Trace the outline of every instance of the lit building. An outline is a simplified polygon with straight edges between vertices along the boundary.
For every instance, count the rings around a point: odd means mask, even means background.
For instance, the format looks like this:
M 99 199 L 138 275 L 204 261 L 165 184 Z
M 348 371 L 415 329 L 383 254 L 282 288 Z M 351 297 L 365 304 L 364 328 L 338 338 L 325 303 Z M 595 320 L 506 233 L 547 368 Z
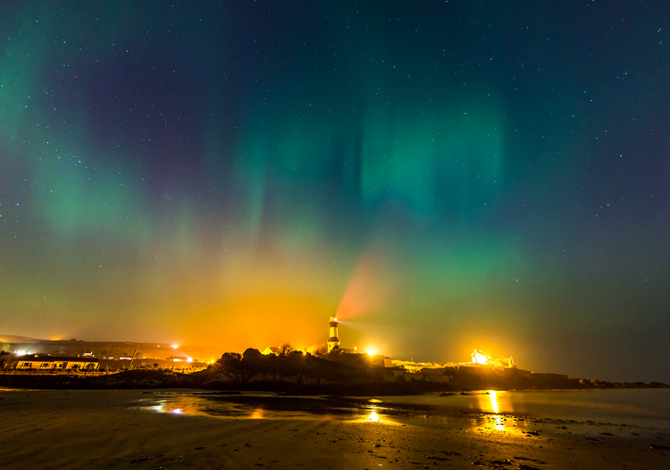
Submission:
M 87 357 L 64 357 L 44 356 L 36 354 L 23 356 L 18 358 L 15 368 L 18 370 L 33 370 L 50 371 L 73 370 L 97 370 L 99 367 L 99 362 L 97 358 Z
M 514 361 L 512 357 L 506 358 L 494 358 L 489 354 L 485 354 L 483 351 L 475 349 L 472 353 L 471 356 L 472 359 L 471 364 L 482 365 L 489 365 L 499 367 L 510 368 L 515 367 Z
M 279 355 L 280 351 L 280 347 L 268 346 L 261 352 L 264 355 Z
M 331 315 L 329 324 L 330 328 L 330 332 L 329 337 L 327 344 L 328 350 L 329 353 L 339 348 L 340 343 L 338 329 L 338 322 L 336 317 L 332 316 Z

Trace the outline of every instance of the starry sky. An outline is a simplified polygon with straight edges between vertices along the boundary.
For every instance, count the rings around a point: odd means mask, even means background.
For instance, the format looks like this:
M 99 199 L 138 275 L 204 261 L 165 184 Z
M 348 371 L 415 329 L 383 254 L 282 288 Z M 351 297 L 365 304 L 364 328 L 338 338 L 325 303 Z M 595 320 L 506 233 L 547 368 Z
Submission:
M 0 333 L 49 338 L 145 341 L 208 345 L 228 352 L 288 343 L 300 348 L 325 342 L 329 315 L 339 316 L 342 347 L 373 347 L 396 359 L 467 361 L 473 348 L 514 359 L 521 368 L 612 380 L 670 381 L 670 5 L 662 1 L 605 2 L 592 0 L 543 2 L 484 1 L 138 1 L 1 2 L 0 13 Z

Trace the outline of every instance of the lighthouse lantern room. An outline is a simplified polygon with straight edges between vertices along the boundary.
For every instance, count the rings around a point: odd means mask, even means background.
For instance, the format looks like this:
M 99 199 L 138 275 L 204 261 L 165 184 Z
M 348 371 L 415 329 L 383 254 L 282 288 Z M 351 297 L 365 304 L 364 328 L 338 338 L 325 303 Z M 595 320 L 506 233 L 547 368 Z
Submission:
M 331 316 L 329 324 L 330 328 L 330 332 L 329 337 L 327 344 L 328 350 L 329 353 L 333 351 L 334 349 L 338 349 L 340 344 L 339 336 L 338 331 L 338 321 L 335 316 Z

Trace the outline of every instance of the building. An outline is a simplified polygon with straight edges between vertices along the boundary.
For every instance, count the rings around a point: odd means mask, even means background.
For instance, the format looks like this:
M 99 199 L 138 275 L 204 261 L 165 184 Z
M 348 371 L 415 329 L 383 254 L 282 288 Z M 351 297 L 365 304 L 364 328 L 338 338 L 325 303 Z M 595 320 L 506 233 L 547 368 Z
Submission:
M 78 370 L 91 371 L 99 369 L 99 362 L 97 358 L 87 357 L 60 357 L 34 354 L 19 357 L 17 360 L 15 370 L 59 371 L 68 370 Z
M 361 354 L 355 346 L 353 349 L 340 348 L 341 343 L 339 337 L 339 329 L 338 327 L 339 323 L 336 317 L 332 316 L 331 315 L 329 323 L 329 337 L 327 343 L 327 352 L 329 353 L 334 352 L 340 354 L 359 355 Z
M 514 361 L 512 357 L 506 358 L 497 358 L 493 357 L 489 354 L 484 353 L 483 351 L 475 349 L 472 353 L 471 356 L 472 359 L 471 364 L 480 365 L 489 365 L 499 367 L 510 368 L 515 367 Z
M 280 347 L 268 346 L 261 352 L 264 355 L 271 355 L 271 354 L 275 355 L 279 355 L 280 353 Z
M 329 324 L 330 328 L 330 332 L 329 337 L 327 344 L 327 348 L 328 353 L 339 348 L 340 343 L 338 329 L 339 322 L 338 322 L 336 317 L 332 316 L 331 315 Z

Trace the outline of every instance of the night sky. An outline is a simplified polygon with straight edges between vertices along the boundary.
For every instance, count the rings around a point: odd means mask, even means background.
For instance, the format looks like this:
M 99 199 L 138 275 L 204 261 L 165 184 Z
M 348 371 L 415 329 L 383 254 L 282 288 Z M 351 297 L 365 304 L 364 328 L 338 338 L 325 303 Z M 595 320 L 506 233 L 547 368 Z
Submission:
M 0 2 L 0 333 L 49 338 L 146 341 L 209 345 L 228 352 L 288 343 L 301 348 L 326 341 L 329 315 L 338 314 L 342 347 L 374 347 L 396 359 L 467 361 L 473 347 L 514 359 L 521 368 L 612 380 L 670 381 L 670 3 L 662 1 L 307 1 L 238 1 L 226 2 L 100 1 Z

